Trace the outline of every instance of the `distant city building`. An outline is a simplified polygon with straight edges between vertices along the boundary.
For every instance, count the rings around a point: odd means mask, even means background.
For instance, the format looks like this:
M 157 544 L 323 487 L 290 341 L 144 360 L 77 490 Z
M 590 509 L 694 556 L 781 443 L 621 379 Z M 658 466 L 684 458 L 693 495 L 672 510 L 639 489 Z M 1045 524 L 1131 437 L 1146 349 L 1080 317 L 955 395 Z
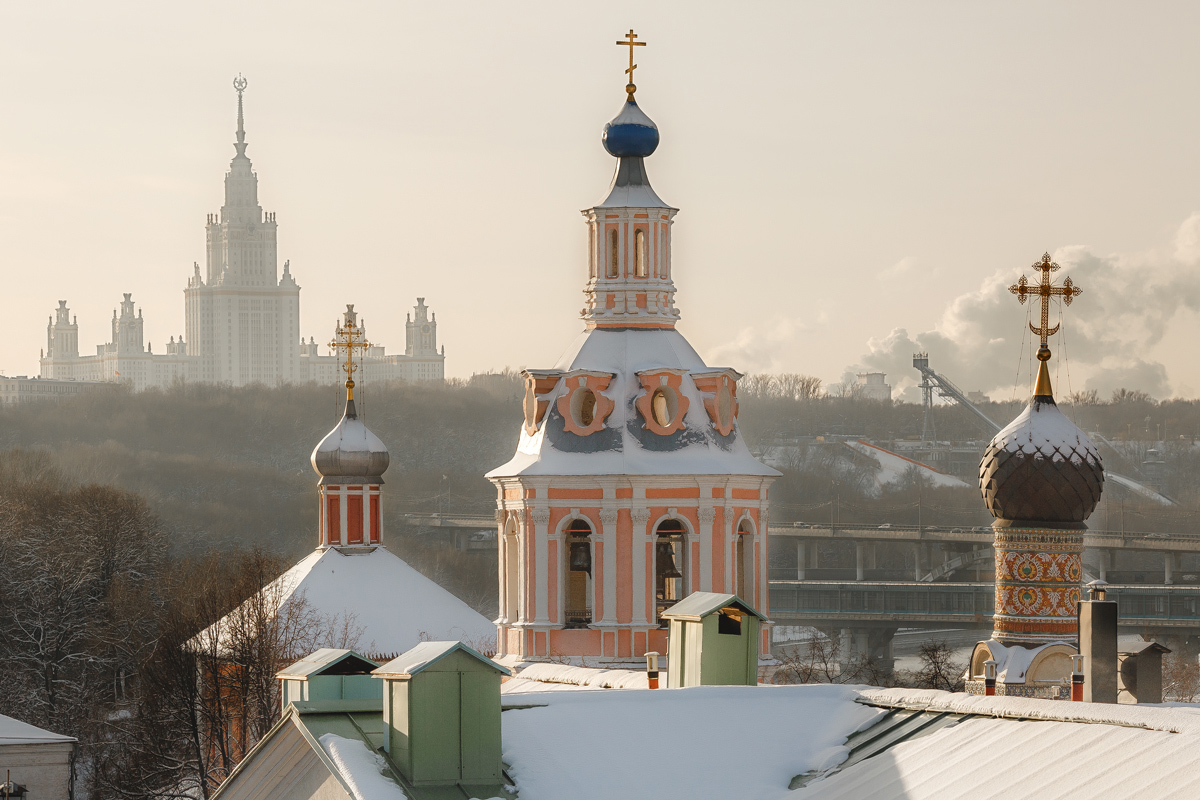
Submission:
M 8 405 L 20 403 L 48 401 L 58 401 L 73 397 L 96 388 L 111 387 L 111 383 L 80 380 L 57 380 L 23 376 L 8 377 L 0 375 L 0 405 Z
M 977 405 L 980 404 L 990 402 L 990 398 L 982 391 L 971 391 L 967 393 L 967 399 L 972 403 Z
M 891 401 L 891 386 L 885 383 L 886 374 L 879 372 L 857 373 L 859 395 L 868 399 L 883 401 Z
M 111 341 L 96 348 L 96 355 L 79 355 L 78 324 L 63 299 L 47 327 L 47 347 L 40 361 L 40 377 L 54 380 L 126 382 L 137 390 L 168 386 L 177 381 L 246 385 L 254 383 L 273 385 L 302 382 L 337 383 L 336 357 L 319 355 L 320 347 L 312 336 L 306 344 L 299 332 L 299 287 L 286 260 L 281 277 L 278 271 L 277 225 L 274 212 L 264 212 L 258 200 L 258 178 L 246 153 L 243 107 L 244 79 L 234 81 L 238 94 L 237 150 L 225 178 L 225 198 L 219 213 L 209 215 L 206 224 L 206 265 L 203 275 L 197 262 L 185 289 L 185 336 L 172 337 L 164 353 L 156 354 L 144 343 L 142 317 L 128 292 L 113 317 Z M 436 320 L 420 297 L 406 325 L 406 347 L 404 355 L 387 355 L 383 346 L 372 346 L 363 362 L 363 377 L 369 380 L 443 380 L 444 350 L 437 350 Z

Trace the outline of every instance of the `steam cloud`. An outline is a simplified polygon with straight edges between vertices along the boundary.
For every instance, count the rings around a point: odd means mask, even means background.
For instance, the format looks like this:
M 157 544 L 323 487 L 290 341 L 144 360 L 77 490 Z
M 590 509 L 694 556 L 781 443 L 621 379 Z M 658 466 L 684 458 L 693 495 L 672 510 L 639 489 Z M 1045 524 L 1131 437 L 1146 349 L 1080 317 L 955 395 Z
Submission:
M 1115 388 L 1141 389 L 1160 399 L 1172 395 L 1166 366 L 1144 356 L 1162 340 L 1172 320 L 1181 312 L 1200 312 L 1200 211 L 1191 216 L 1178 228 L 1172 253 L 1153 252 L 1131 255 L 1097 256 L 1082 245 L 1060 248 L 1051 255 L 1063 267 L 1054 278 L 1068 274 L 1086 290 L 1078 313 L 1068 312 L 1067 325 L 1052 341 L 1052 350 L 1068 355 L 1073 389 L 1096 389 L 1104 399 Z M 1021 349 L 1012 318 L 1016 300 L 1007 290 L 1023 271 L 1009 270 L 988 277 L 978 290 L 955 299 L 934 329 L 913 335 L 898 327 L 882 338 L 871 338 L 859 364 L 848 366 L 844 380 L 863 370 L 887 372 L 896 397 L 913 402 L 920 398 L 911 358 L 914 352 L 928 351 L 933 368 L 953 379 L 963 390 L 982 389 L 998 400 L 1011 398 L 1015 380 L 1018 398 L 1024 395 L 1029 356 L 1017 374 L 1016 362 Z M 1065 372 L 1059 372 L 1056 393 L 1066 394 Z M 1051 325 L 1058 321 L 1058 308 L 1052 310 Z

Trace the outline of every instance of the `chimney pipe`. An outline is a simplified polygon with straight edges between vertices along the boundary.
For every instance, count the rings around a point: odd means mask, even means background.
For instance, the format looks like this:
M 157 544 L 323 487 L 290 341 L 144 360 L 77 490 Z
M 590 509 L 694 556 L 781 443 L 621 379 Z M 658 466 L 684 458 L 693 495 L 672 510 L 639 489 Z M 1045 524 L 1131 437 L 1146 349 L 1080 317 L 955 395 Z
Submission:
M 1087 585 L 1091 598 L 1078 603 L 1079 651 L 1083 659 L 1082 675 L 1083 679 L 1082 700 L 1088 702 L 1117 703 L 1117 646 L 1118 604 L 1114 601 L 1105 599 L 1108 584 L 1104 581 L 1094 580 Z
M 660 654 L 655 651 L 650 651 L 645 653 L 647 667 L 648 687 L 651 689 L 659 689 L 659 666 L 658 662 Z
M 984 679 L 985 688 L 984 692 L 985 696 L 994 696 L 996 692 L 997 670 L 997 661 L 990 659 L 984 662 Z

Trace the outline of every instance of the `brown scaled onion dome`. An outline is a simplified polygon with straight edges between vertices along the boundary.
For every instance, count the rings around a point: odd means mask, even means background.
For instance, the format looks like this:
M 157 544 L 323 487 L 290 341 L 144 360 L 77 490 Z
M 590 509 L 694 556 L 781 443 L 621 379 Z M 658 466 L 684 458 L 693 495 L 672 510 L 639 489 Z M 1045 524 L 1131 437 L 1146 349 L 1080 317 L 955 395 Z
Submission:
M 980 464 L 980 487 L 986 506 L 995 518 L 1016 522 L 1062 524 L 1071 527 L 1080 526 L 1095 509 L 1100 499 L 1104 480 L 1104 472 L 1100 456 L 1090 438 L 1058 409 L 1052 395 L 1046 362 L 1039 353 L 1041 364 L 1035 393 L 1026 409 L 992 439 Z

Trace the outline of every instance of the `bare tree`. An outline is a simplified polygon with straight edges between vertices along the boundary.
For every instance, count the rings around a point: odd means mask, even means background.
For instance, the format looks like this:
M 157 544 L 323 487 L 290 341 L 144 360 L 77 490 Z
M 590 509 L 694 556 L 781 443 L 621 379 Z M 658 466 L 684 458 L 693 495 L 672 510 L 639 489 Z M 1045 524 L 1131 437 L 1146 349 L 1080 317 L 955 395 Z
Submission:
M 1200 662 L 1193 653 L 1171 653 L 1165 657 L 1163 667 L 1163 699 L 1189 703 L 1195 702 L 1200 695 Z
M 945 640 L 929 640 L 922 643 L 918 652 L 922 667 L 913 675 L 912 683 L 915 688 L 939 689 L 952 692 L 962 691 L 964 687 L 964 676 L 966 665 L 954 659 L 954 652 Z

